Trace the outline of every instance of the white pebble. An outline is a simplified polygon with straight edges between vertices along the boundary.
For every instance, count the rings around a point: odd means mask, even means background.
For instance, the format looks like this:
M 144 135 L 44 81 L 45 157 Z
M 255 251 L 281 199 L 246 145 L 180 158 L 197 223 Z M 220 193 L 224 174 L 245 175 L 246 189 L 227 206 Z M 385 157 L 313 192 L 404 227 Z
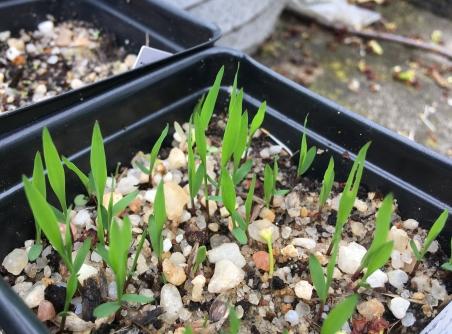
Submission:
M 295 326 L 299 324 L 299 316 L 297 312 L 293 310 L 289 310 L 285 315 L 284 317 L 286 321 L 290 323 L 291 326 Z
M 312 239 L 308 238 L 295 238 L 292 240 L 292 244 L 296 246 L 305 248 L 309 250 L 314 249 L 316 246 L 316 241 Z
M 407 312 L 405 316 L 405 317 L 402 318 L 401 322 L 404 327 L 410 327 L 415 323 L 416 319 L 413 314 L 414 313 L 408 312 Z
M 38 30 L 44 35 L 48 36 L 52 36 L 54 31 L 54 24 L 52 21 L 48 20 L 49 21 L 44 21 L 38 24 Z
M 26 250 L 17 248 L 10 253 L 5 257 L 2 263 L 3 267 L 9 272 L 14 275 L 19 275 L 26 266 L 28 263 L 28 256 Z
M 413 219 L 408 219 L 403 222 L 403 226 L 404 228 L 409 230 L 413 230 L 417 228 L 418 228 L 419 222 Z
M 313 286 L 308 282 L 304 280 L 302 280 L 297 283 L 294 288 L 296 296 L 305 300 L 310 300 L 312 296 Z
M 367 278 L 366 282 L 373 288 L 379 288 L 384 287 L 385 283 L 388 281 L 388 277 L 386 273 L 385 273 L 379 269 L 378 269 Z
M 404 318 L 408 309 L 410 305 L 409 301 L 403 298 L 399 297 L 396 297 L 391 300 L 390 305 L 389 307 L 391 311 L 396 318 L 400 319 Z
M 166 252 L 170 251 L 170 250 L 172 247 L 172 243 L 170 239 L 166 238 L 165 238 L 163 242 L 163 251 Z
M 353 274 L 360 267 L 361 261 L 367 251 L 365 247 L 362 246 L 355 242 L 352 242 L 346 246 L 340 246 L 339 250 L 338 261 L 338 265 L 339 269 L 344 272 L 349 274 Z
M 227 259 L 234 263 L 237 267 L 242 268 L 246 265 L 246 261 L 242 254 L 241 254 L 239 246 L 235 243 L 225 243 L 213 249 L 208 251 L 207 255 L 210 263 L 216 263 L 222 260 Z
M 399 289 L 403 288 L 403 287 L 408 280 L 408 275 L 403 270 L 397 269 L 395 270 L 390 271 L 386 274 L 388 275 L 389 283 L 396 288 Z

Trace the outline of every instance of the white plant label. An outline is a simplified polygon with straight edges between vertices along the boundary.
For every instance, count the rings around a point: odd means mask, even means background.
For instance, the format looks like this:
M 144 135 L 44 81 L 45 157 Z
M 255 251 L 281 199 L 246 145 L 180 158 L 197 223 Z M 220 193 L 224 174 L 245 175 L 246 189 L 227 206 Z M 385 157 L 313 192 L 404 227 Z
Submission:
M 452 333 L 452 303 L 449 303 L 429 324 L 420 334 L 448 334 Z
M 166 58 L 172 55 L 172 53 L 146 46 L 142 46 L 136 60 L 134 65 L 133 68 L 136 68 L 150 64 Z

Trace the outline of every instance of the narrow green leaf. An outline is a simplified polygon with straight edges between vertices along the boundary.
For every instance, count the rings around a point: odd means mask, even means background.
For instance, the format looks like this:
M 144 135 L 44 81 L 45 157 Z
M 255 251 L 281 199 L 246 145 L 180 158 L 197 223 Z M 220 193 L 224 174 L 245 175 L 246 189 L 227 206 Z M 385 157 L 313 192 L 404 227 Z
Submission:
M 113 205 L 112 206 L 112 215 L 115 216 L 119 214 L 127 208 L 131 202 L 135 199 L 139 192 L 138 190 L 137 190 L 133 192 L 120 199 L 118 202 Z
M 116 301 L 117 302 L 108 302 L 100 305 L 95 308 L 93 313 L 96 318 L 101 318 L 108 317 L 113 314 L 117 312 L 120 308 L 121 307 L 120 303 Z
M 166 213 L 164 192 L 163 181 L 158 186 L 155 198 L 154 205 L 154 211 L 153 215 L 149 217 L 148 230 L 150 235 L 151 243 L 153 249 L 156 253 L 160 260 L 163 252 L 162 245 L 162 232 L 167 219 Z
M 442 264 L 441 268 L 448 271 L 452 271 L 452 263 L 448 262 L 447 262 L 443 264 Z
M 42 195 L 30 181 L 24 176 L 22 179 L 24 185 L 25 193 L 35 219 L 51 244 L 60 255 L 65 255 L 64 246 L 59 227 L 59 224 L 53 211 Z
M 244 163 L 234 172 L 233 179 L 234 184 L 237 185 L 247 176 L 251 169 L 253 165 L 253 161 L 252 160 L 248 160 Z
M 306 156 L 304 160 L 300 170 L 299 171 L 299 175 L 302 175 L 307 172 L 307 171 L 311 166 L 313 162 L 316 155 L 317 150 L 316 146 L 313 146 L 307 151 Z
M 207 129 L 215 107 L 215 105 L 220 87 L 222 78 L 224 73 L 224 66 L 222 66 L 216 76 L 214 83 L 210 89 L 205 99 L 201 109 L 202 121 L 203 130 Z
M 249 134 L 250 138 L 251 139 L 256 132 L 261 126 L 264 120 L 265 115 L 267 107 L 266 102 L 265 100 L 260 106 L 258 110 L 251 123 L 250 128 Z
M 134 294 L 123 294 L 121 298 L 121 301 L 124 302 L 135 303 L 146 304 L 151 303 L 154 299 L 154 298 L 142 295 Z
M 442 213 L 437 219 L 432 226 L 428 233 L 421 250 L 421 258 L 423 258 L 424 257 L 433 241 L 436 239 L 443 229 L 446 223 L 448 216 L 448 211 L 446 208 Z
M 150 156 L 150 160 L 149 174 L 152 173 L 153 167 L 157 158 L 159 152 L 162 144 L 168 133 L 169 127 L 168 123 L 155 143 L 151 151 Z
M 317 258 L 313 255 L 311 254 L 309 258 L 309 267 L 311 279 L 313 283 L 320 300 L 325 303 L 328 294 L 324 276 L 323 269 L 320 263 Z
M 243 245 L 247 244 L 248 240 L 247 236 L 245 231 L 238 227 L 235 227 L 231 232 L 232 234 L 239 243 Z
M 91 147 L 90 157 L 90 161 L 91 169 L 93 177 L 95 189 L 98 202 L 102 203 L 107 177 L 107 172 L 106 159 L 104 145 L 102 136 L 100 128 L 97 120 L 93 129 Z
M 248 225 L 240 214 L 235 210 L 235 211 L 231 213 L 231 216 L 235 223 L 237 223 L 238 227 L 244 231 L 245 231 L 248 229 Z
M 236 132 L 240 132 L 242 119 L 241 114 L 242 108 L 243 90 L 240 90 L 238 94 L 233 108 L 229 110 L 228 118 L 223 138 L 222 146 L 221 151 L 221 159 L 220 166 L 221 168 L 225 167 L 227 163 L 230 159 L 234 152 L 236 148 L 239 137 Z
M 279 189 L 275 191 L 274 194 L 274 195 L 279 196 L 284 196 L 291 190 L 287 189 Z
M 129 247 L 132 240 L 132 227 L 129 219 L 126 215 L 123 220 L 117 218 L 113 219 L 110 229 L 110 242 L 108 251 L 110 264 L 115 275 L 117 286 L 118 298 L 120 298 L 124 290 L 124 286 L 127 272 L 127 263 Z
M 269 207 L 272 195 L 273 195 L 273 189 L 274 185 L 273 176 L 273 171 L 271 167 L 267 164 L 266 163 L 264 170 L 264 201 L 267 207 Z
M 70 303 L 70 302 L 75 294 L 76 290 L 77 290 L 78 284 L 77 273 L 74 271 L 72 271 L 67 282 L 66 291 L 65 304 L 65 308 L 66 310 Z
M 345 323 L 353 314 L 357 305 L 359 296 L 357 294 L 353 294 L 334 307 L 328 315 L 323 324 L 321 330 L 321 334 L 334 334 L 342 328 Z
M 43 248 L 41 243 L 36 243 L 32 245 L 27 254 L 28 256 L 29 261 L 32 262 L 36 260 L 40 255 L 42 251 L 42 247 Z
M 90 249 L 91 243 L 91 238 L 86 238 L 81 247 L 78 251 L 73 264 L 73 271 L 77 274 L 83 264 Z
M 199 191 L 200 188 L 202 184 L 203 178 L 203 177 L 205 174 L 205 168 L 203 164 L 201 163 L 196 171 L 193 182 L 192 190 L 191 191 L 193 192 L 192 197 L 193 199 Z
M 226 169 L 223 169 L 221 175 L 221 194 L 223 201 L 223 203 L 227 210 L 231 213 L 235 211 L 236 201 L 236 196 L 235 187 L 233 182 L 229 174 Z
M 241 322 L 237 315 L 237 314 L 234 308 L 230 306 L 228 319 L 229 321 L 229 334 L 237 334 L 239 333 L 240 325 Z
M 145 174 L 150 174 L 151 172 L 151 170 L 146 167 L 141 161 L 135 161 L 133 164 L 133 166 L 138 168 L 142 172 Z
M 236 133 L 237 139 L 235 149 L 233 153 L 234 169 L 236 170 L 239 168 L 240 162 L 244 153 L 246 149 L 247 142 L 248 122 L 248 113 L 245 111 L 242 115 L 240 125 L 240 129 L 238 133 L 237 135 Z
M 386 264 L 390 257 L 393 249 L 394 241 L 389 241 L 382 244 L 377 248 L 369 254 L 367 262 L 367 270 L 362 280 L 364 283 L 368 277 L 378 269 L 382 267 Z
M 112 267 L 110 263 L 108 250 L 104 247 L 106 246 L 102 244 L 97 244 L 96 247 L 96 251 L 102 258 L 107 264 L 110 267 Z
M 89 187 L 89 177 L 80 170 L 75 164 L 70 161 L 65 157 L 62 157 L 62 159 L 64 163 L 67 167 L 68 168 L 77 175 L 83 185 L 86 189 L 89 195 L 90 190 Z
M 44 157 L 45 163 L 47 169 L 49 182 L 53 190 L 59 201 L 65 214 L 67 210 L 66 200 L 65 185 L 65 178 L 64 169 L 61 162 L 59 154 L 54 144 L 50 134 L 46 127 L 43 130 L 42 137 L 44 153 Z
M 194 272 L 192 273 L 196 273 L 202 263 L 205 261 L 207 252 L 206 246 L 203 245 L 198 248 L 196 255 L 195 260 L 192 271 Z
M 196 148 L 201 160 L 205 166 L 206 163 L 206 157 L 207 153 L 206 142 L 205 132 L 201 118 L 202 117 L 198 114 L 194 114 L 195 137 L 196 144 Z
M 184 330 L 183 334 L 193 334 L 193 332 L 192 328 L 188 325 L 184 328 Z
M 334 161 L 333 157 L 331 157 L 327 168 L 324 174 L 323 181 L 320 194 L 319 197 L 319 206 L 322 207 L 326 202 L 330 194 L 334 181 L 335 174 L 334 169 Z
M 415 255 L 417 261 L 421 261 L 422 259 L 422 255 L 420 254 L 419 250 L 416 245 L 414 241 L 415 240 L 410 240 L 410 246 L 412 250 L 414 255 Z
M 40 152 L 37 152 L 35 156 L 32 180 L 33 185 L 39 190 L 42 195 L 45 200 L 46 198 L 46 181 L 45 177 L 43 164 Z
M 256 175 L 253 175 L 253 176 L 248 192 L 245 202 L 246 221 L 248 225 L 250 223 L 252 206 L 254 195 L 255 186 L 256 182 Z

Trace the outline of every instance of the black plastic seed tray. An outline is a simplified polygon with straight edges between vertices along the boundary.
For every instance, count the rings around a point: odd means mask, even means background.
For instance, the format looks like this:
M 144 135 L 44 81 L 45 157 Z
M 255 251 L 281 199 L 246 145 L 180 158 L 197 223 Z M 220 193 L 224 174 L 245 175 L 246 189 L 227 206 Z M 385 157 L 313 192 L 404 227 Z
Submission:
M 13 34 L 18 33 L 21 29 L 30 30 L 35 30 L 40 22 L 46 20 L 48 15 L 53 16 L 57 22 L 70 19 L 76 19 L 91 23 L 102 31 L 114 37 L 117 45 L 122 46 L 130 53 L 138 53 L 142 45 L 146 45 L 178 55 L 181 53 L 185 54 L 212 45 L 220 36 L 220 30 L 216 25 L 196 19 L 188 14 L 165 1 L 151 0 L 20 0 L 0 0 L 0 31 L 10 30 Z M 9 131 L 13 131 L 17 126 L 28 123 L 48 113 L 42 106 L 47 104 L 43 102 L 38 102 L 9 112 L 0 114 L 1 123 L 0 134 Z M 78 95 L 75 101 L 64 93 L 53 98 L 67 105 L 84 98 L 83 92 Z M 115 81 L 116 76 L 109 79 L 100 80 L 101 88 L 106 86 L 105 82 L 111 80 Z M 77 91 L 86 91 L 86 87 Z
M 334 155 L 337 180 L 345 180 L 356 153 L 367 141 L 372 141 L 362 182 L 367 189 L 384 193 L 393 192 L 398 201 L 401 217 L 418 219 L 424 227 L 428 227 L 445 207 L 450 208 L 452 201 L 452 165 L 449 160 L 355 114 L 278 75 L 240 52 L 221 48 L 211 48 L 171 64 L 64 110 L 10 136 L 0 140 L 1 175 L 6 175 L 10 186 L 14 180 L 17 184 L 0 194 L 0 220 L 2 224 L 2 234 L 0 238 L 0 257 L 4 256 L 15 247 L 23 246 L 23 242 L 34 235 L 34 224 L 19 180 L 22 173 L 31 174 L 34 153 L 41 148 L 41 131 L 44 126 L 48 127 L 60 152 L 69 157 L 84 170 L 88 170 L 90 137 L 94 121 L 99 120 L 105 139 L 109 168 L 113 171 L 118 161 L 126 165 L 138 150 L 148 151 L 166 123 L 183 122 L 188 119 L 196 102 L 208 89 L 221 65 L 226 69 L 218 102 L 218 111 L 226 108 L 228 101 L 228 91 L 238 64 L 240 62 L 239 86 L 243 86 L 245 93 L 244 101 L 248 110 L 254 112 L 263 99 L 267 101 L 269 109 L 263 126 L 294 151 L 298 150 L 305 116 L 309 114 L 308 138 L 310 143 L 324 149 L 325 153 L 318 156 L 308 176 L 320 179 L 327 165 L 330 154 Z M 17 334 L 16 326 L 27 326 L 27 333 L 41 333 L 31 312 L 22 312 L 23 304 L 16 299 L 9 301 L 2 297 L 10 291 L 2 284 L 0 288 L 0 326 Z M 81 184 L 68 172 L 68 198 L 83 191 Z M 450 220 L 442 234 L 442 245 L 447 247 L 451 232 Z M 23 321 L 10 321 L 18 313 Z

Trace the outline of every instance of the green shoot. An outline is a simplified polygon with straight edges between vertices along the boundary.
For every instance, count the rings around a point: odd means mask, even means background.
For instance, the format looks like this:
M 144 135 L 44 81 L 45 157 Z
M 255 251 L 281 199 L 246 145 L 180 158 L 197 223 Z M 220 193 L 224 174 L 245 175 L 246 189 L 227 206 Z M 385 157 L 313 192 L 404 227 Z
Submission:
M 344 324 L 352 315 L 355 309 L 358 302 L 358 294 L 353 294 L 338 304 L 332 309 L 323 323 L 321 330 L 321 334 L 334 334 L 341 329 Z
M 132 239 L 132 226 L 127 215 L 122 221 L 119 219 L 114 219 L 111 224 L 110 228 L 109 241 L 110 241 L 107 253 L 102 252 L 98 253 L 104 257 L 105 262 L 109 264 L 115 275 L 116 286 L 117 290 L 117 301 L 109 302 L 97 306 L 94 311 L 94 316 L 97 318 L 106 317 L 117 312 L 125 302 L 148 303 L 152 301 L 152 299 L 143 295 L 129 294 L 124 294 L 126 280 L 127 278 L 127 266 L 128 254 Z
M 360 266 L 357 270 L 352 277 L 352 281 L 356 280 L 364 268 L 368 267 L 371 257 L 375 257 L 377 255 L 376 251 L 382 246 L 386 243 L 391 223 L 391 218 L 393 210 L 393 198 L 392 194 L 388 194 L 384 199 L 376 215 L 375 229 L 374 236 L 373 240 L 368 250 L 362 260 Z M 365 273 L 369 276 L 370 274 Z
M 235 186 L 229 174 L 226 169 L 223 169 L 220 178 L 221 182 L 220 186 L 221 190 L 221 196 L 224 206 L 227 210 L 231 216 L 232 221 L 233 225 L 231 232 L 240 244 L 246 244 L 248 240 L 246 233 L 247 228 L 247 224 L 236 210 L 236 195 Z
M 208 128 L 211 118 L 213 114 L 216 102 L 220 87 L 222 78 L 224 73 L 224 66 L 222 66 L 216 76 L 214 83 L 210 89 L 204 101 L 200 112 L 201 116 L 201 121 L 204 132 Z
M 349 175 L 340 199 L 335 230 L 332 241 L 326 255 L 330 255 L 335 243 L 338 246 L 344 225 L 348 220 L 348 218 L 353 208 L 355 200 L 356 199 L 364 168 L 366 154 L 371 142 L 367 142 L 360 150 L 354 162 Z
M 152 173 L 154 166 L 155 163 L 162 144 L 168 133 L 169 127 L 168 123 L 157 140 L 154 144 L 149 155 L 149 169 L 140 162 L 137 162 L 136 165 L 142 172 L 149 175 L 149 183 L 151 186 L 152 182 Z
M 240 325 L 241 322 L 237 315 L 236 311 L 235 311 L 234 307 L 230 307 L 229 312 L 228 318 L 229 322 L 229 334 L 237 334 L 239 333 Z
M 267 164 L 266 164 L 264 168 L 264 199 L 265 205 L 268 209 L 269 208 L 274 191 L 274 176 L 272 168 Z
M 452 271 L 452 237 L 451 239 L 451 255 L 448 262 L 447 262 L 443 264 L 442 264 L 441 268 L 448 271 Z
M 420 250 L 417 247 L 413 240 L 410 240 L 410 245 L 415 256 L 417 261 L 413 269 L 412 273 L 416 272 L 420 262 L 421 262 L 428 250 L 433 241 L 436 239 L 443 229 L 447 221 L 448 215 L 448 211 L 446 208 L 437 219 L 432 226 L 428 233 L 423 245 Z
M 251 146 L 251 142 L 253 137 L 256 132 L 261 126 L 263 123 L 267 108 L 266 101 L 264 101 L 260 106 L 250 125 L 247 144 L 246 152 L 245 156 L 248 156 L 249 147 Z
M 207 252 L 206 246 L 203 245 L 198 248 L 194 263 L 192 268 L 192 272 L 195 274 L 198 270 L 199 269 L 201 264 L 205 261 Z
M 253 161 L 251 160 L 247 160 L 247 161 L 243 163 L 240 167 L 235 170 L 233 176 L 233 181 L 235 185 L 237 185 L 247 176 L 251 169 L 253 165 Z
M 273 249 L 272 242 L 273 244 L 272 235 L 272 229 L 270 228 L 266 228 L 260 231 L 260 237 L 266 241 L 269 255 L 269 276 L 271 277 L 273 276 L 274 268 L 274 262 Z
M 242 108 L 243 90 L 239 90 L 237 93 L 235 92 L 236 88 L 234 86 L 231 94 L 231 98 L 229 106 L 228 118 L 222 142 L 221 157 L 220 168 L 226 168 L 227 164 L 233 155 L 238 145 L 237 144 L 239 141 L 242 145 L 243 138 L 240 137 L 243 128 L 241 123 L 242 121 Z M 243 153 L 244 147 L 243 150 L 236 155 L 236 156 L 240 155 L 237 160 L 240 162 L 241 154 Z M 233 84 L 236 85 L 236 79 Z M 246 132 L 245 134 L 245 143 L 246 141 Z M 248 124 L 246 123 L 245 131 Z M 247 115 L 246 118 L 247 121 Z
M 148 231 L 150 238 L 152 247 L 157 256 L 160 261 L 162 260 L 163 248 L 163 241 L 162 232 L 166 222 L 167 218 L 166 213 L 164 191 L 163 182 L 162 180 L 158 186 L 155 198 L 154 205 L 154 213 L 149 218 L 148 227 Z
M 304 174 L 309 168 L 313 162 L 314 159 L 316 154 L 316 150 L 317 150 L 315 146 L 309 148 L 309 151 L 308 149 L 306 135 L 307 115 L 304 122 L 304 129 L 301 142 L 299 163 L 297 170 L 297 176 L 300 176 Z
M 330 194 L 333 184 L 335 175 L 334 168 L 334 161 L 333 157 L 331 157 L 327 168 L 324 174 L 322 185 L 319 197 L 319 206 L 320 210 L 323 207 L 327 200 Z
M 253 200 L 254 196 L 254 192 L 256 183 L 256 175 L 253 175 L 253 176 L 248 192 L 245 202 L 245 220 L 248 226 L 251 222 L 251 213 Z
M 65 187 L 65 175 L 63 166 L 58 152 L 54 144 L 50 134 L 46 127 L 43 130 L 42 137 L 44 154 L 44 158 L 49 180 L 50 185 L 56 196 L 60 204 L 63 211 L 63 214 L 66 218 L 67 214 L 66 194 Z
M 75 164 L 70 161 L 65 157 L 62 157 L 62 159 L 67 168 L 69 169 L 76 174 L 85 188 L 88 195 L 91 196 L 95 196 L 96 192 L 94 188 L 94 186 L 92 182 L 92 177 L 90 181 L 90 177 L 83 173 Z
M 195 159 L 193 150 L 192 135 L 192 125 L 190 120 L 189 129 L 187 141 L 188 147 L 188 162 L 187 166 L 188 170 L 189 192 L 190 195 L 192 212 L 194 212 L 195 208 L 195 204 L 194 199 L 197 195 L 202 184 L 203 178 L 206 173 L 204 165 L 203 166 L 202 162 L 196 170 Z
M 241 159 L 245 152 L 247 143 L 248 125 L 248 114 L 246 111 L 242 114 L 240 122 L 240 128 L 238 134 L 236 132 L 237 139 L 234 151 L 233 152 L 233 159 L 234 171 L 236 171 L 240 166 Z
M 45 177 L 43 164 L 40 153 L 38 151 L 35 156 L 34 163 L 32 182 L 36 189 L 40 192 L 44 199 L 46 199 L 46 181 Z M 34 261 L 38 258 L 42 251 L 41 228 L 39 224 L 35 220 L 36 237 L 35 242 L 28 252 L 28 257 L 30 261 Z
M 26 196 L 30 206 L 35 220 L 47 238 L 49 242 L 61 257 L 70 274 L 67 283 L 67 287 L 64 308 L 62 314 L 62 320 L 60 329 L 64 329 L 66 316 L 69 309 L 70 303 L 77 289 L 77 276 L 80 269 L 83 264 L 91 245 L 91 239 L 86 239 L 81 247 L 78 251 L 74 260 L 72 257 L 72 238 L 70 228 L 69 217 L 66 218 L 66 231 L 64 240 L 60 231 L 60 224 L 52 207 L 46 200 L 41 192 L 34 183 L 29 181 L 24 175 L 22 179 Z
M 367 257 L 364 266 L 367 267 L 367 270 L 363 277 L 361 281 L 361 286 L 365 285 L 367 278 L 371 275 L 377 270 L 385 265 L 389 259 L 391 255 L 393 249 L 394 243 L 393 241 L 389 241 L 384 243 L 374 250 L 374 251 L 366 253 Z M 358 286 L 354 289 L 358 290 Z

